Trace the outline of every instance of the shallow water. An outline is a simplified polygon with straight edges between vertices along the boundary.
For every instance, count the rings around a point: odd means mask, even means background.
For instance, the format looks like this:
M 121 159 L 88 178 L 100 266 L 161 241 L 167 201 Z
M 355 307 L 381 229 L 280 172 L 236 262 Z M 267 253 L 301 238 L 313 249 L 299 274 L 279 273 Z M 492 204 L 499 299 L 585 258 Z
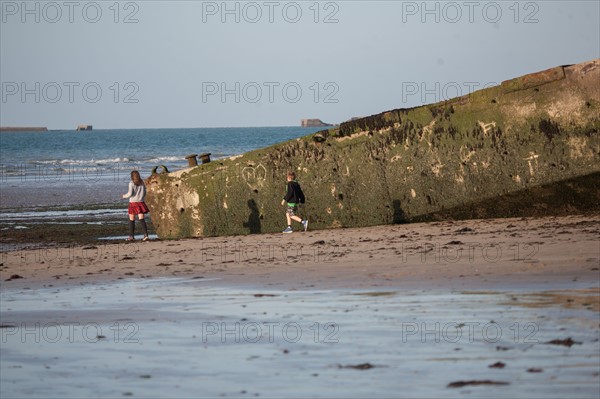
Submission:
M 105 209 L 83 210 L 73 210 L 47 211 L 8 212 L 0 212 L 0 222 L 9 222 L 15 220 L 19 220 L 28 219 L 35 223 L 43 223 L 50 219 L 70 219 L 86 217 L 107 218 L 113 218 L 116 216 L 121 216 L 125 213 L 123 209 Z M 64 222 L 67 223 L 79 223 L 77 222 Z
M 98 237 L 98 240 L 106 241 L 107 240 L 126 240 L 128 237 L 128 235 L 120 235 L 118 236 L 114 236 Z M 158 239 L 158 235 L 154 234 L 149 234 L 148 236 L 150 240 L 154 240 Z M 143 236 L 142 234 L 136 234 L 135 237 L 136 240 L 140 240 L 144 237 Z
M 205 279 L 157 279 L 65 288 L 1 292 L 2 340 L 0 362 L 1 397 L 115 397 L 120 396 L 151 397 L 521 397 L 597 397 L 599 386 L 598 314 L 590 311 L 555 308 L 534 308 L 506 305 L 514 293 L 472 293 L 403 290 L 367 291 L 362 290 L 286 291 L 223 287 L 220 281 Z M 489 380 L 508 384 L 448 388 L 448 383 L 469 380 Z M 545 342 L 570 337 L 579 343 L 570 347 L 550 345 Z M 505 368 L 488 368 L 499 361 L 505 364 Z

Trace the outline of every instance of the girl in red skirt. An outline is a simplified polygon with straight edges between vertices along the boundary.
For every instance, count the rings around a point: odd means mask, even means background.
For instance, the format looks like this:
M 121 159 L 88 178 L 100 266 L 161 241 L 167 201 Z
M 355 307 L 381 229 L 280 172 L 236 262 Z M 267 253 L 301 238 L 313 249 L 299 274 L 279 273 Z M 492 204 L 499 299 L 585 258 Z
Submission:
M 135 221 L 135 215 L 138 215 L 144 236 L 143 237 L 143 241 L 147 241 L 149 238 L 147 232 L 147 226 L 144 217 L 146 213 L 150 212 L 144 201 L 146 190 L 144 183 L 140 176 L 139 172 L 135 170 L 131 172 L 131 182 L 129 183 L 128 192 L 122 196 L 124 199 L 129 198 L 129 205 L 128 209 L 129 219 L 129 227 L 130 233 L 127 241 L 134 241 Z

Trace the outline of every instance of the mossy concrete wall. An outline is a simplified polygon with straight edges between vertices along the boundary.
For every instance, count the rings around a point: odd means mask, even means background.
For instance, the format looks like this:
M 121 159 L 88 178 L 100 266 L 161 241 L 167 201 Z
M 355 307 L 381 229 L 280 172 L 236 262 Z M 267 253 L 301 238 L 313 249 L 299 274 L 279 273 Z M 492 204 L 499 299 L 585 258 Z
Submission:
M 563 200 L 561 193 L 567 187 L 577 187 L 578 196 L 568 198 L 569 206 L 560 208 L 572 213 L 596 211 L 595 204 L 600 203 L 600 59 L 586 63 L 556 68 L 504 82 L 500 85 L 447 101 L 410 109 L 398 109 L 345 123 L 335 128 L 230 158 L 171 173 L 155 174 L 147 179 L 148 193 L 147 200 L 158 235 L 162 238 L 171 238 L 279 232 L 285 227 L 285 209 L 280 203 L 285 190 L 287 170 L 295 170 L 307 198 L 300 212 L 309 218 L 311 229 L 366 226 L 445 217 L 510 216 L 498 202 L 510 198 L 534 208 L 537 214 L 551 213 Z M 575 197 L 592 201 L 573 202 Z

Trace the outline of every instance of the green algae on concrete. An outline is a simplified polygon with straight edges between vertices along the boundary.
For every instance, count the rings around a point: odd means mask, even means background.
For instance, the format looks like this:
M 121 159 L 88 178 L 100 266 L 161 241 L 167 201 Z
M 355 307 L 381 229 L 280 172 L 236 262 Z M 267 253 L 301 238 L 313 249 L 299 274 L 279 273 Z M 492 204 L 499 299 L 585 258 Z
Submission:
M 398 109 L 344 123 L 337 127 L 283 143 L 171 173 L 154 174 L 147 179 L 148 193 L 147 200 L 158 235 L 162 238 L 174 238 L 280 232 L 285 226 L 284 209 L 280 203 L 285 190 L 285 175 L 288 170 L 295 170 L 308 199 L 300 212 L 309 218 L 311 229 L 363 226 L 445 218 L 506 216 L 598 212 L 600 199 L 600 59 L 580 64 L 558 67 L 504 82 L 500 85 L 447 101 L 409 109 Z M 499 201 L 508 201 L 515 207 L 498 206 Z

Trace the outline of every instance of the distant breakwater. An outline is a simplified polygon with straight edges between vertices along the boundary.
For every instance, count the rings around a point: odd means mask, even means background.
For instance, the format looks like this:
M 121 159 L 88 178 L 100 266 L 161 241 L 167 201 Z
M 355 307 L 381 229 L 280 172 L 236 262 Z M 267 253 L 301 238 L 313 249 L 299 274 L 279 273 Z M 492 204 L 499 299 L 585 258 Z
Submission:
M 27 132 L 44 131 L 48 131 L 47 127 L 0 127 L 0 132 Z

